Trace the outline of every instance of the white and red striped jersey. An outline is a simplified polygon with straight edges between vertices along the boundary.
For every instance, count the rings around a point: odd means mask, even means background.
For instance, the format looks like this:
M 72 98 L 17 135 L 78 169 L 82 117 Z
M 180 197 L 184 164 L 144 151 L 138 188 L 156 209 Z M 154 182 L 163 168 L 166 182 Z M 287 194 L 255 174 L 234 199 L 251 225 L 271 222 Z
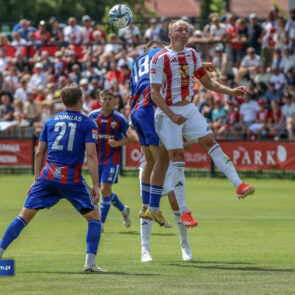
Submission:
M 194 49 L 185 47 L 184 51 L 178 52 L 169 49 L 166 47 L 158 52 L 152 59 L 150 66 L 150 84 L 162 84 L 161 93 L 165 100 L 167 105 L 172 105 L 185 99 L 191 102 L 194 94 L 193 87 L 193 78 L 195 77 L 199 79 L 207 73 L 203 66 L 200 57 Z

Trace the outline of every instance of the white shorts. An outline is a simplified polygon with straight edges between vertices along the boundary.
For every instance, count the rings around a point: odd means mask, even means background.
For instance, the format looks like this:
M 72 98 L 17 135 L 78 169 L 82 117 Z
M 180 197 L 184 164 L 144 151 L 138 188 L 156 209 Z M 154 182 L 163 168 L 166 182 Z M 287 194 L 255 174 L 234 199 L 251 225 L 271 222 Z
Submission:
M 165 181 L 164 184 L 162 194 L 162 196 L 168 195 L 169 192 L 174 191 L 173 181 L 172 176 L 172 163 L 170 162 L 168 169 L 166 173 Z M 143 169 L 143 166 L 139 166 L 139 172 L 140 190 L 140 196 L 141 194 L 141 188 L 142 184 L 141 181 L 141 177 Z
M 183 106 L 169 106 L 174 113 L 179 114 L 187 118 L 187 120 L 184 124 L 180 125 L 175 124 L 165 113 L 158 108 L 155 113 L 155 128 L 158 135 L 161 141 L 164 145 L 167 150 L 176 149 L 183 149 L 183 137 L 190 142 L 198 142 L 199 138 L 212 133 L 212 131 L 205 119 L 194 104 L 192 103 Z

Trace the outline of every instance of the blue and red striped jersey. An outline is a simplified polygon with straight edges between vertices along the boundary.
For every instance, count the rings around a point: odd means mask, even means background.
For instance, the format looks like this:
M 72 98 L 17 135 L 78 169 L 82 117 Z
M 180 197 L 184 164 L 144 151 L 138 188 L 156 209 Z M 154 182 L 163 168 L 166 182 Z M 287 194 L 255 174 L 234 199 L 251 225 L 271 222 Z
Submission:
M 98 143 L 97 147 L 98 155 L 98 161 L 99 165 L 106 165 L 110 164 L 115 165 L 119 164 L 120 160 L 121 147 L 112 148 L 108 143 L 108 139 L 121 140 L 122 138 L 127 136 L 127 132 L 129 125 L 127 121 L 121 113 L 114 111 L 108 116 L 104 117 L 102 113 L 102 109 L 97 109 L 99 110 L 95 110 L 89 114 L 89 118 L 94 121 L 97 125 L 98 131 Z
M 132 112 L 136 111 L 138 108 L 153 105 L 153 102 L 151 98 L 150 91 L 150 63 L 154 55 L 162 49 L 160 47 L 155 49 L 151 50 L 142 55 L 138 57 L 133 67 L 130 79 L 130 99 L 134 100 L 132 106 Z
M 92 142 L 97 144 L 97 126 L 87 117 L 79 112 L 66 110 L 55 115 L 46 122 L 42 130 L 39 141 L 47 142 L 48 148 L 46 163 L 39 176 L 48 180 L 68 184 L 78 183 L 82 181 L 81 168 L 84 162 L 85 148 L 86 143 Z

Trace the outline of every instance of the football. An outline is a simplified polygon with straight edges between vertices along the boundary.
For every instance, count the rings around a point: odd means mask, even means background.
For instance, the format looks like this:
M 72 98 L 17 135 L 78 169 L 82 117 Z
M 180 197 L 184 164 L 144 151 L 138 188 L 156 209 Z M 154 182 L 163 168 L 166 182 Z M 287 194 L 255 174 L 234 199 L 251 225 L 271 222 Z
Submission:
M 121 4 L 117 4 L 110 9 L 109 14 L 109 20 L 112 25 L 119 28 L 124 28 L 128 26 L 132 20 L 132 12 L 130 8 L 125 5 Z

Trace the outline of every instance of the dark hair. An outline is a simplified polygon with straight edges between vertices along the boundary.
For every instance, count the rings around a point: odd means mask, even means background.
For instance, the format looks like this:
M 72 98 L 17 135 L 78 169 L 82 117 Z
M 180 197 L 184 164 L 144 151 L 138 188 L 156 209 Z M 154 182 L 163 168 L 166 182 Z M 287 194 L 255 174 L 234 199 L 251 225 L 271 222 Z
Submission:
M 115 97 L 114 93 L 110 90 L 104 90 L 100 92 L 100 97 L 101 99 L 105 96 L 109 95 L 113 97 L 114 99 Z
M 82 91 L 79 85 L 74 83 L 73 83 L 69 85 L 68 85 L 63 88 L 62 89 L 60 94 L 62 101 L 66 107 L 70 107 L 76 105 L 82 97 Z
M 157 46 L 160 48 L 164 47 L 163 46 L 162 42 L 160 41 L 150 41 L 150 42 L 146 44 L 145 49 L 145 51 L 148 51 L 151 47 L 156 45 Z

